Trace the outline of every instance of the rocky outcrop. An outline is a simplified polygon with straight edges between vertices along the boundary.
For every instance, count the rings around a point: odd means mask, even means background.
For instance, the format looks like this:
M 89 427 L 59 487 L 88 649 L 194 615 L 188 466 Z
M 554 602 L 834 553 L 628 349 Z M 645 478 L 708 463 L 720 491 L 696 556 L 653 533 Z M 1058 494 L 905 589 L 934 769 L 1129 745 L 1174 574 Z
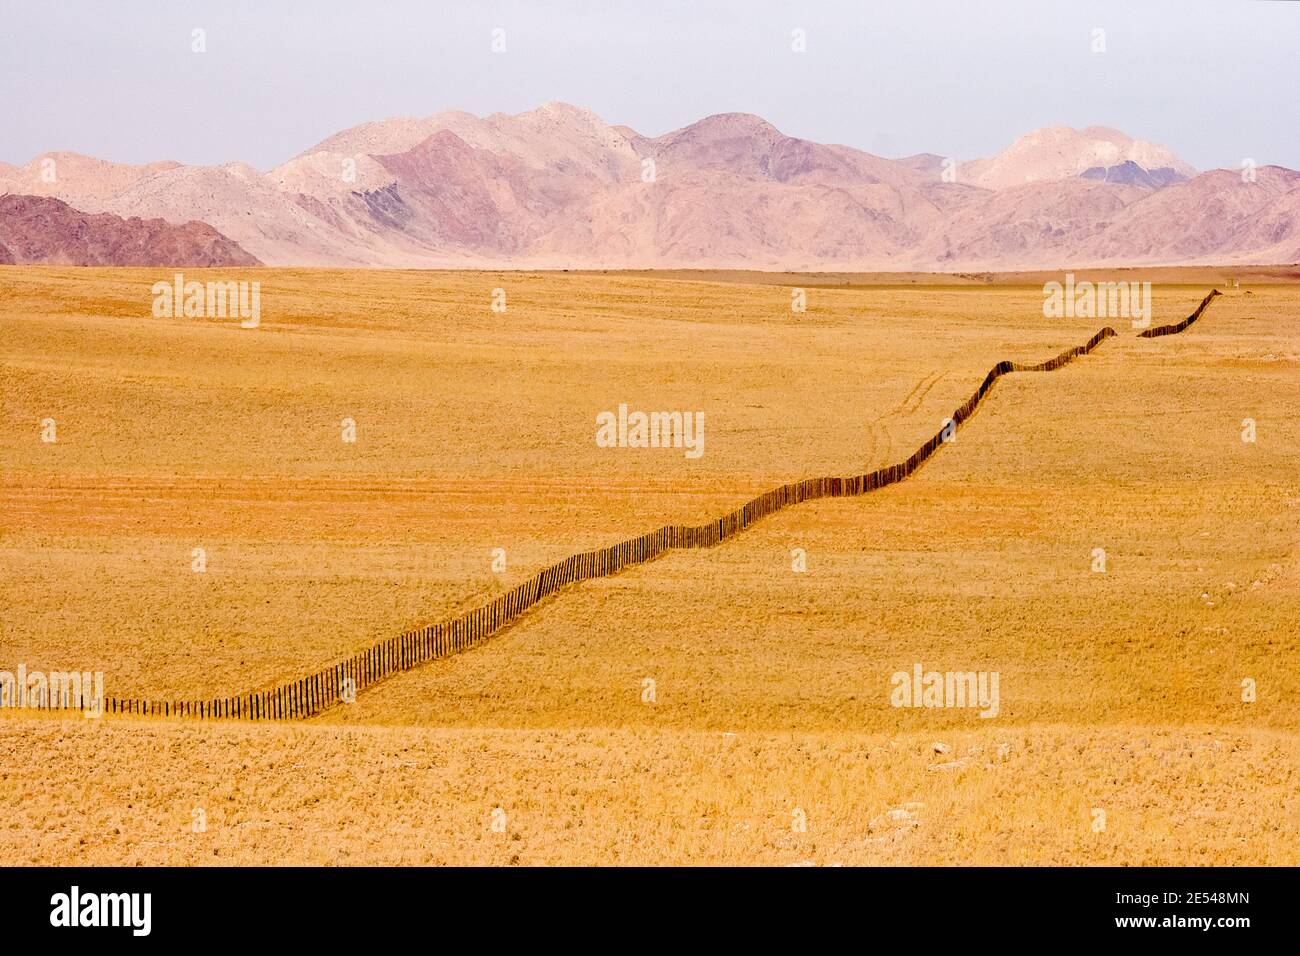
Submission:
M 123 218 L 109 213 L 87 214 L 49 196 L 5 195 L 0 198 L 0 264 L 54 264 L 88 266 L 254 266 L 260 263 L 237 244 L 203 222 L 191 221 L 176 226 L 161 219 Z

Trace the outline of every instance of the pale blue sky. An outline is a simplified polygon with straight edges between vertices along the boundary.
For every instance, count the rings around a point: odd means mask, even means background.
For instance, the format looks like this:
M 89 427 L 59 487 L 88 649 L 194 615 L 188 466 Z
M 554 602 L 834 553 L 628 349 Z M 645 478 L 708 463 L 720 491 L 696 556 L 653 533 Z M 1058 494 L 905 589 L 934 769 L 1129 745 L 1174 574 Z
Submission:
M 44 151 L 67 149 L 120 161 L 246 162 L 268 169 L 339 129 L 370 119 L 457 110 L 520 112 L 552 99 L 572 102 L 652 136 L 722 111 L 756 112 L 790 135 L 851 145 L 889 157 L 927 151 L 963 159 L 990 154 L 1030 129 L 1049 124 L 1108 125 L 1167 145 L 1196 167 L 1235 166 L 1243 159 L 1300 167 L 1300 3 L 1277 0 L 962 0 L 685 2 L 681 0 L 567 2 L 263 0 L 118 0 L 0 0 L 0 160 L 22 164 Z M 206 29 L 207 53 L 191 53 L 191 29 Z M 806 30 L 807 53 L 791 52 L 791 30 Z M 493 27 L 505 29 L 506 53 L 490 51 Z M 1106 30 L 1106 53 L 1091 53 L 1092 30 Z

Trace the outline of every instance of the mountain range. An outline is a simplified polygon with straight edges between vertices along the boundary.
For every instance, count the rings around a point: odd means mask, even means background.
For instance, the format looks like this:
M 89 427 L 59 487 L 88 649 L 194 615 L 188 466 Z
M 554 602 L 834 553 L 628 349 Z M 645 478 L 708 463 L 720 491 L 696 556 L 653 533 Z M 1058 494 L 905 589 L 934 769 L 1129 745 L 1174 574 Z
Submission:
M 715 115 L 661 136 L 647 137 L 569 104 L 551 103 L 521 114 L 480 117 L 458 111 L 365 123 L 337 133 L 267 173 L 238 162 L 210 167 L 163 161 L 135 167 L 68 153 L 48 153 L 21 167 L 0 164 L 0 262 L 115 264 L 538 268 L 727 268 L 859 271 L 946 271 L 1204 263 L 1289 263 L 1300 261 L 1300 172 L 1276 166 L 1198 172 L 1164 147 L 1103 127 L 1050 127 L 1027 133 L 995 156 L 960 163 L 930 153 L 889 160 L 860 150 L 787 136 L 759 117 L 737 113 Z

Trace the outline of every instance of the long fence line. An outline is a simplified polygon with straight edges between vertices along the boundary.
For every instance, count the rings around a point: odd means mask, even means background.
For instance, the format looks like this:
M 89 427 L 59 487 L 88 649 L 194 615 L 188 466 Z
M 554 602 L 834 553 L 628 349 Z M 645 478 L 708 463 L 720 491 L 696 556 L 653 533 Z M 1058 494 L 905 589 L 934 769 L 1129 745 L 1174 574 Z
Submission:
M 843 477 L 819 477 L 788 483 L 764 493 L 726 515 L 701 525 L 670 525 L 604 548 L 575 554 L 544 569 L 506 593 L 451 620 L 414 629 L 379 642 L 308 675 L 270 688 L 222 698 L 165 701 L 114 697 L 104 698 L 103 709 L 108 714 L 207 719 L 284 720 L 308 718 L 343 702 L 393 674 L 473 648 L 519 619 L 523 614 L 563 588 L 582 581 L 615 575 L 625 568 L 655 560 L 671 550 L 715 547 L 775 512 L 809 500 L 862 495 L 899 482 L 915 473 L 975 411 L 1000 377 L 1013 372 L 1053 371 L 1088 353 L 1117 332 L 1106 326 L 1085 342 L 1035 366 L 1003 360 L 993 367 L 970 398 L 953 412 L 949 422 L 904 461 L 865 474 Z M 1206 297 L 1192 317 L 1180 324 L 1183 329 L 1202 313 L 1217 291 Z M 66 701 L 46 703 L 51 708 L 70 706 Z
M 1139 333 L 1139 337 L 1148 338 L 1177 334 L 1183 331 L 1200 318 L 1203 313 L 1215 297 L 1222 294 L 1216 289 L 1212 289 L 1206 296 L 1192 314 L 1178 323 L 1152 328 Z

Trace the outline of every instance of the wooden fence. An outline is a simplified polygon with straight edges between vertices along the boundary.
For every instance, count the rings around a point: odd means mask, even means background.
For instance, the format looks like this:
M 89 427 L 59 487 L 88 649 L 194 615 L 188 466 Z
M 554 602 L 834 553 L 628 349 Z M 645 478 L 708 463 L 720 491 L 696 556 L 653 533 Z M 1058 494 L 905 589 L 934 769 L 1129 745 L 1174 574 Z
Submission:
M 103 702 L 107 714 L 209 719 L 280 720 L 308 718 L 349 699 L 392 674 L 473 648 L 519 619 L 524 613 L 563 588 L 585 580 L 616 575 L 625 568 L 654 560 L 671 550 L 715 547 L 775 512 L 806 501 L 865 494 L 904 480 L 917 470 L 944 444 L 946 425 L 904 461 L 862 475 L 812 478 L 786 484 L 764 493 L 726 515 L 701 525 L 670 525 L 608 547 L 573 555 L 548 567 L 499 597 L 454 619 L 421 627 L 382 641 L 301 678 L 266 689 L 223 698 L 165 701 L 110 697 Z M 1116 331 L 1106 326 L 1084 343 L 1040 364 L 1028 365 L 1004 361 L 995 365 L 968 400 L 951 414 L 952 432 L 968 420 L 999 378 L 1014 371 L 1053 371 L 1090 352 Z M 1217 293 L 1217 289 L 1179 326 L 1162 327 L 1180 331 L 1197 319 Z M 1156 328 L 1142 335 L 1172 334 Z
M 1139 337 L 1150 338 L 1176 334 L 1183 331 L 1200 318 L 1203 313 L 1215 297 L 1222 294 L 1217 288 L 1211 290 L 1192 314 L 1178 323 L 1152 328 L 1139 333 Z

